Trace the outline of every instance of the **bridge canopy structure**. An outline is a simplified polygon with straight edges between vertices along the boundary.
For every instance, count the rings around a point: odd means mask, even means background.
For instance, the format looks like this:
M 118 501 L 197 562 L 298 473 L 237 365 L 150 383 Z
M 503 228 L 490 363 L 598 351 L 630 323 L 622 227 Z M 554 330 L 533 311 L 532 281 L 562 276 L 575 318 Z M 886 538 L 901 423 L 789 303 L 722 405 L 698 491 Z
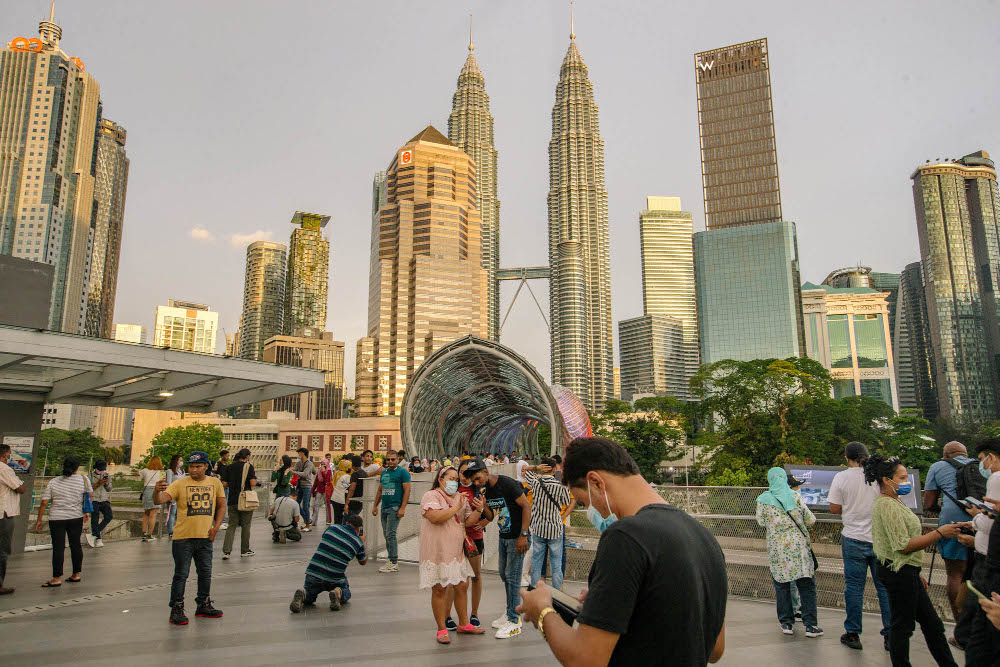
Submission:
M 509 348 L 499 343 L 468 335 L 439 348 L 425 360 L 412 378 L 403 399 L 401 425 L 403 449 L 429 459 L 460 456 L 466 450 L 475 455 L 522 453 L 533 457 L 561 451 L 565 437 L 565 429 L 556 398 L 537 370 L 525 359 Z M 551 433 L 551 451 L 538 452 L 538 435 L 541 425 L 549 425 Z

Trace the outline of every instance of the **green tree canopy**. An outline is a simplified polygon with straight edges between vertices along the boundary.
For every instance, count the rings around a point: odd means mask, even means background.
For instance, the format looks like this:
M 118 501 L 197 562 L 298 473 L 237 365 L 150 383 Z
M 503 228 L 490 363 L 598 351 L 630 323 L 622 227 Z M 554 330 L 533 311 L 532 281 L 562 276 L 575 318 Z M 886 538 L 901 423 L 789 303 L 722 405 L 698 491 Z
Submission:
M 39 460 L 48 472 L 43 470 L 42 474 L 58 474 L 62 467 L 63 460 L 69 456 L 76 456 L 80 461 L 82 466 L 88 466 L 92 460 L 105 458 L 103 450 L 106 441 L 92 433 L 90 429 L 65 430 L 56 428 L 48 428 L 40 431 L 40 439 Z
M 139 461 L 133 465 L 133 470 L 144 468 L 153 454 L 161 458 L 165 468 L 173 455 L 180 454 L 185 461 L 193 451 L 205 451 L 211 460 L 217 459 L 220 451 L 224 448 L 223 433 L 217 426 L 197 423 L 183 426 L 169 427 L 164 429 L 153 438 L 150 451 Z

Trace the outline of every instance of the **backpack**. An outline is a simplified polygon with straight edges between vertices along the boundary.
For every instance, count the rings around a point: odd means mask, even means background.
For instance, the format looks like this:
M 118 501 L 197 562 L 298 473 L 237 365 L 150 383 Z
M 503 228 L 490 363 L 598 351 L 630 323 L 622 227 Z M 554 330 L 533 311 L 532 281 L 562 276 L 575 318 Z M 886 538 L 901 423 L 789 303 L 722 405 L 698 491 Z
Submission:
M 979 461 L 975 460 L 965 464 L 958 462 L 953 459 L 942 459 L 951 465 L 956 470 L 956 484 L 957 498 L 961 500 L 969 496 L 981 500 L 985 497 L 986 491 L 986 480 L 982 475 L 979 469 Z

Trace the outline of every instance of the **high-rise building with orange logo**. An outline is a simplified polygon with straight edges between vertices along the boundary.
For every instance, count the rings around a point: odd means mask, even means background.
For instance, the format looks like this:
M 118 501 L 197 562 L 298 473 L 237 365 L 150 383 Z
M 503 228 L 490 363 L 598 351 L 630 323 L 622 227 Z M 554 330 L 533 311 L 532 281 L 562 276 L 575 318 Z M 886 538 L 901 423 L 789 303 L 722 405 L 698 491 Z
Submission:
M 488 336 L 487 275 L 481 264 L 481 222 L 477 207 L 476 166 L 471 158 L 430 125 L 398 150 L 386 171 L 384 185 L 377 182 L 374 194 L 381 201 L 384 188 L 384 202 L 373 220 L 366 355 L 358 354 L 357 391 L 359 416 L 399 415 L 408 382 L 425 358 L 441 346 L 465 335 Z

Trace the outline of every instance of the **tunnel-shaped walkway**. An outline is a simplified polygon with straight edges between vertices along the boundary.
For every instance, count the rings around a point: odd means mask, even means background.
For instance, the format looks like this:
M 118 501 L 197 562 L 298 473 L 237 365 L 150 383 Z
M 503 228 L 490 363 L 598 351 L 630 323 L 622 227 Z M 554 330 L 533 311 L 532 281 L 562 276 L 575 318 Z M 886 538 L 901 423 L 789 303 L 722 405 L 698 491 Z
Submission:
M 411 379 L 403 399 L 401 427 L 404 450 L 429 458 L 458 457 L 466 450 L 476 455 L 522 453 L 533 456 L 561 451 L 564 429 L 556 399 L 538 372 L 529 362 L 509 348 L 495 342 L 469 335 L 441 347 L 426 359 Z M 551 451 L 538 452 L 537 430 L 543 424 L 551 426 Z

